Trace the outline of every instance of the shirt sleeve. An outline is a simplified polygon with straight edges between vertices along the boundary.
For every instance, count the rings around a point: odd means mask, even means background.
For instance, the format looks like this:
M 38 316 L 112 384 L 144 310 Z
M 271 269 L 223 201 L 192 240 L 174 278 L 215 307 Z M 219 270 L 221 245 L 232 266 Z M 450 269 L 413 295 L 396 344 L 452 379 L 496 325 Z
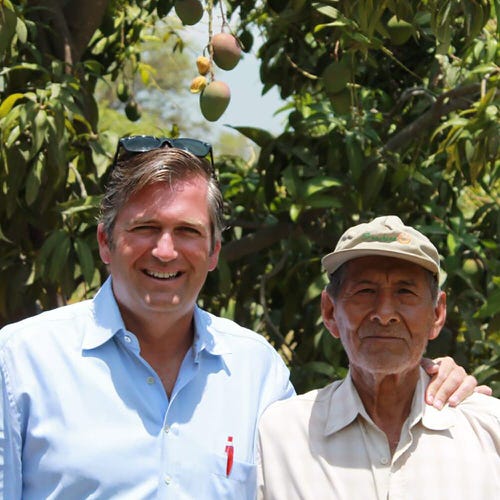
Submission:
M 0 387 L 1 391 L 0 406 L 0 498 L 12 500 L 16 500 L 21 498 L 22 486 L 21 445 L 20 420 L 11 391 L 9 391 L 9 379 L 2 359 L 0 359 Z
M 271 404 L 277 401 L 290 398 L 296 394 L 293 386 L 290 381 L 290 372 L 289 370 L 277 352 L 275 352 L 275 358 L 273 363 L 272 370 L 270 370 L 269 377 L 272 382 L 269 387 L 272 387 L 272 391 L 266 398 L 266 403 L 263 409 L 264 410 Z
M 257 467 L 257 500 L 264 500 L 264 483 L 262 463 L 262 458 L 261 443 L 260 432 L 258 432 L 257 443 L 256 461 Z

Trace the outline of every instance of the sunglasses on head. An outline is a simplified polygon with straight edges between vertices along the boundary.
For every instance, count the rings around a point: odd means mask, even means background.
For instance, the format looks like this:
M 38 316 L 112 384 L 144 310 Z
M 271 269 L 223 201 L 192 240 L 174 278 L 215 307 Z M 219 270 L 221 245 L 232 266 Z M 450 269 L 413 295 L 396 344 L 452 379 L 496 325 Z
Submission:
M 141 135 L 123 137 L 119 140 L 113 163 L 114 167 L 119 156 L 120 149 L 122 148 L 127 152 L 137 154 L 165 147 L 181 149 L 201 158 L 205 158 L 209 154 L 212 170 L 214 169 L 213 152 L 211 144 L 196 139 L 186 138 L 179 138 L 175 139 L 169 138 L 161 138 L 153 136 Z

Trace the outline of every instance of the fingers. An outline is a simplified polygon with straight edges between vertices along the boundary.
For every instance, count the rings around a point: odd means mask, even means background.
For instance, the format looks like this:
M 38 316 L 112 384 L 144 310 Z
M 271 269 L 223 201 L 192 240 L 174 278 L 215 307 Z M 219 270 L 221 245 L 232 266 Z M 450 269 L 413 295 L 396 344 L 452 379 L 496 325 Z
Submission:
M 462 401 L 468 396 L 473 393 L 477 385 L 477 380 L 472 376 L 468 375 L 463 368 L 457 365 L 452 358 L 448 357 L 434 359 L 434 366 L 430 366 L 427 362 L 421 363 L 428 374 L 433 375 L 426 392 L 426 402 L 441 410 L 447 402 L 450 406 L 455 406 Z
M 478 385 L 474 390 L 474 392 L 480 393 L 488 396 L 492 396 L 493 392 L 492 388 L 486 385 Z
M 466 398 L 472 394 L 477 385 L 477 381 L 474 377 L 470 375 L 466 375 L 459 386 L 456 390 L 452 392 L 451 386 L 450 389 L 451 394 L 448 398 L 449 405 L 453 407 L 456 406 Z M 442 400 L 446 400 L 446 396 L 445 393 L 442 393 L 442 398 L 438 391 L 435 399 Z
M 432 359 L 426 358 L 422 358 L 421 363 L 421 365 L 424 369 L 428 375 L 433 375 L 437 373 L 438 373 L 440 362 L 445 358 L 438 358 Z

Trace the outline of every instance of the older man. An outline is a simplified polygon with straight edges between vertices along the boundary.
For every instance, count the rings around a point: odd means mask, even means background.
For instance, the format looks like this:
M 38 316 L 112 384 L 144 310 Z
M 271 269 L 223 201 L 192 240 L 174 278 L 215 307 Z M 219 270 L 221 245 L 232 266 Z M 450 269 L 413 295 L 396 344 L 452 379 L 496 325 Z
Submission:
M 397 216 L 386 216 L 351 228 L 342 236 L 335 250 L 322 259 L 331 281 L 322 295 L 322 313 L 324 324 L 334 337 L 340 339 L 349 359 L 349 371 L 345 380 L 335 382 L 325 388 L 272 405 L 262 416 L 259 432 L 259 498 L 284 500 L 331 499 L 484 499 L 497 498 L 500 490 L 500 400 L 477 393 L 455 408 L 447 407 L 440 412 L 425 404 L 424 393 L 429 378 L 419 365 L 428 341 L 438 336 L 446 317 L 446 294 L 438 288 L 439 258 L 436 248 L 423 234 L 403 224 Z

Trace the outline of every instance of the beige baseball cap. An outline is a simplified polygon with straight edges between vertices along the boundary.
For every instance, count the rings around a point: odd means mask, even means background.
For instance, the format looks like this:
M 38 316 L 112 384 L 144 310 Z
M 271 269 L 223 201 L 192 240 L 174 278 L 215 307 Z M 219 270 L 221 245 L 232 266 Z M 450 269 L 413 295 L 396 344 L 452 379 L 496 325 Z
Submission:
M 369 256 L 386 256 L 409 261 L 421 266 L 435 274 L 439 274 L 440 266 L 438 251 L 427 237 L 412 227 L 405 226 L 399 217 L 392 215 L 378 217 L 367 223 L 363 223 L 352 227 L 345 231 L 338 242 L 334 251 L 323 257 L 322 264 L 327 273 L 331 274 L 347 261 L 360 257 Z

